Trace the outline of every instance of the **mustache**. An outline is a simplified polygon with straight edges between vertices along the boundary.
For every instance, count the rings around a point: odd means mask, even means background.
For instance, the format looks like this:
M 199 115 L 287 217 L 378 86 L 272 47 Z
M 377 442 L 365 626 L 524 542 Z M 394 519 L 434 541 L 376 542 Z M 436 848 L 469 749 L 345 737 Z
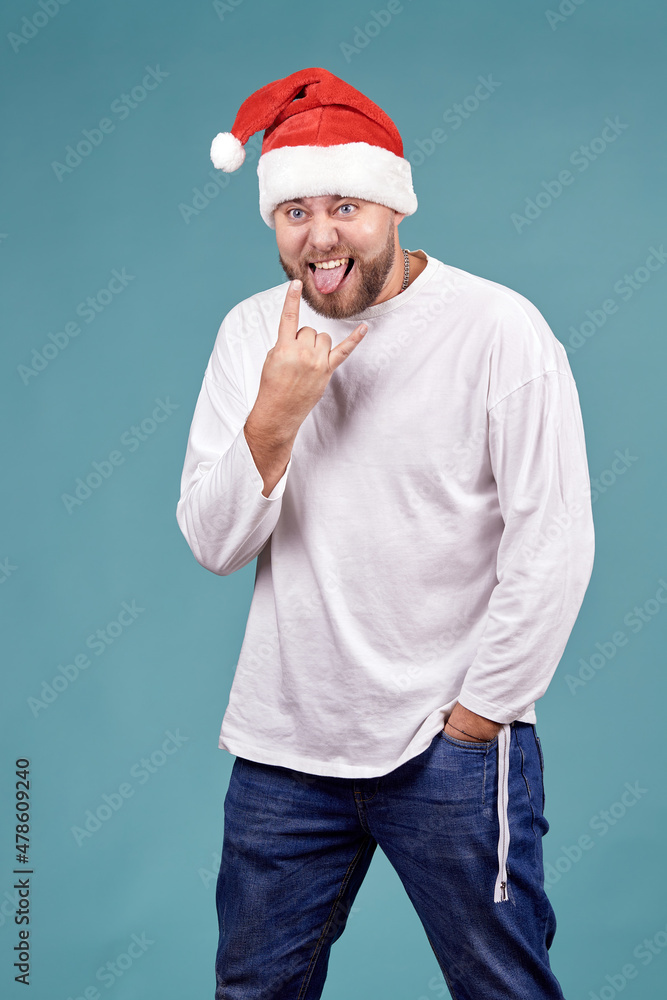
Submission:
M 335 259 L 344 257 L 357 258 L 357 253 L 348 248 L 342 248 L 329 251 L 325 254 L 321 254 L 316 257 L 302 258 L 302 263 L 308 264 L 317 262 L 323 259 Z

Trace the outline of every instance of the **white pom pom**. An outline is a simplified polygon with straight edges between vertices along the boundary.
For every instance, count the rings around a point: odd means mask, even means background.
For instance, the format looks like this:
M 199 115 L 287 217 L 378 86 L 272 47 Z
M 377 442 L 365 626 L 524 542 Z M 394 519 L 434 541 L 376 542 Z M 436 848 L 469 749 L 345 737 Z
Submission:
M 226 172 L 233 172 L 241 166 L 245 159 L 245 149 L 236 136 L 230 132 L 217 134 L 212 142 L 210 156 L 215 167 Z

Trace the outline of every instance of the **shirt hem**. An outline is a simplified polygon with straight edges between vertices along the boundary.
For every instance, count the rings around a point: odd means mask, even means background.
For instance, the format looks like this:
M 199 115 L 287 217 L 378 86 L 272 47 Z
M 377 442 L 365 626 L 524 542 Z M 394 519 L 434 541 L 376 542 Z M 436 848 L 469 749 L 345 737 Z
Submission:
M 501 724 L 509 724 L 514 721 L 528 722 L 532 724 L 536 724 L 536 715 L 534 709 L 534 705 L 518 716 L 515 711 L 478 697 L 462 689 L 458 701 L 463 707 L 479 715 Z
M 303 772 L 322 776 L 352 778 L 367 778 L 384 776 L 425 751 L 442 728 L 440 724 L 431 734 L 423 737 L 424 745 L 413 748 L 396 762 L 378 766 L 344 764 L 335 766 L 331 761 L 321 761 L 290 754 L 285 754 L 251 746 L 235 739 L 219 739 L 217 747 L 239 757 L 264 764 L 284 767 Z

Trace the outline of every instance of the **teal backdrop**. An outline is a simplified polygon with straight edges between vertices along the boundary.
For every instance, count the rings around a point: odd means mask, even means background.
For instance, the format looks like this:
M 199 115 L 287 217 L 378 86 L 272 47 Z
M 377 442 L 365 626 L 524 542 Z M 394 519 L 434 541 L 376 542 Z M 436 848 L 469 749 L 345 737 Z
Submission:
M 239 105 L 256 88 L 305 66 L 322 65 L 367 94 L 393 117 L 404 139 L 421 207 L 400 226 L 401 244 L 516 289 L 536 304 L 567 349 L 581 399 L 593 489 L 597 558 L 584 604 L 550 688 L 536 709 L 546 760 L 546 883 L 559 920 L 551 959 L 569 1000 L 656 1000 L 667 978 L 665 739 L 667 582 L 665 531 L 665 187 L 664 44 L 667 10 L 648 0 L 562 0 L 456 3 L 415 0 L 313 4 L 259 0 L 108 0 L 7 0 L 2 11 L 3 172 L 0 241 L 3 277 L 2 400 L 3 470 L 0 596 L 4 628 L 0 867 L 0 987 L 3 996 L 50 1000 L 213 999 L 217 928 L 214 893 L 223 829 L 223 802 L 233 758 L 216 746 L 252 594 L 254 563 L 223 579 L 199 567 L 175 524 L 175 511 L 190 419 L 219 324 L 236 301 L 283 280 L 273 235 L 258 213 L 257 139 L 243 168 L 228 178 L 211 168 L 211 137 L 230 128 Z M 448 995 L 424 932 L 392 868 L 378 851 L 341 939 L 333 949 L 324 999 L 430 1000 Z M 15 853 L 17 759 L 30 768 L 28 864 Z M 15 981 L 20 929 L 29 929 L 30 991 Z M 18 878 L 29 879 L 30 897 L 19 896 Z

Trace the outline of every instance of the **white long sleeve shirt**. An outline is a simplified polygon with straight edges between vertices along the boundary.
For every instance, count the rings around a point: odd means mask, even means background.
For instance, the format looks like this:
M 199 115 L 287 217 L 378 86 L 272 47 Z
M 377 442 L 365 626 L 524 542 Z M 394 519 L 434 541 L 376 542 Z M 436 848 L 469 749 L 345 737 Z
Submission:
M 258 556 L 253 598 L 218 745 L 234 755 L 322 775 L 369 777 L 383 775 L 426 749 L 456 703 L 497 722 L 536 722 L 535 702 L 546 692 L 577 616 L 593 569 L 594 537 L 585 441 L 577 390 L 564 349 L 536 307 L 516 291 L 417 252 L 428 264 L 405 291 L 347 320 L 326 320 L 302 302 L 299 323 L 330 334 L 334 347 L 363 319 L 370 327 L 364 339 L 332 375 L 324 394 L 301 425 L 284 475 L 267 498 L 242 429 L 256 398 L 266 353 L 275 343 L 287 282 L 240 301 L 223 320 L 205 373 L 190 432 L 177 511 L 178 523 L 197 560 L 214 574 L 229 575 Z

